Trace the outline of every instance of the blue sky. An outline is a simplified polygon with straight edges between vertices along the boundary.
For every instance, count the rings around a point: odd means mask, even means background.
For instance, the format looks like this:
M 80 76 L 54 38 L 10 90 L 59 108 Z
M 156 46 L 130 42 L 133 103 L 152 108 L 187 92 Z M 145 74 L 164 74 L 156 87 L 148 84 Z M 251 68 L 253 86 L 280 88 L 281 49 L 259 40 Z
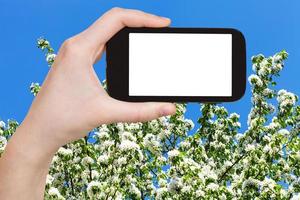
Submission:
M 85 1 L 81 0 L 41 0 L 37 1 L 29 0 L 25 1 L 17 0 L 0 0 L 0 84 L 1 88 L 0 97 L 0 119 L 5 119 L 13 118 L 21 122 L 25 116 L 33 98 L 29 91 L 29 85 L 33 82 L 42 82 L 47 73 L 48 69 L 44 56 L 36 47 L 36 39 L 42 36 L 50 40 L 56 51 L 62 42 L 69 37 L 83 30 L 106 11 L 115 6 L 139 9 L 156 14 L 172 18 L 172 26 L 177 27 L 230 27 L 239 29 L 245 34 L 247 46 L 247 75 L 251 75 L 251 66 L 250 59 L 252 55 L 260 53 L 271 55 L 285 48 L 289 52 L 290 56 L 280 78 L 277 79 L 279 88 L 284 88 L 300 95 L 300 84 L 299 80 L 300 66 L 300 52 L 299 48 L 300 42 L 300 28 L 299 24 L 300 14 L 300 1 L 296 0 L 285 1 L 273 0 L 229 0 L 225 1 L 215 0 L 206 1 L 194 0 L 141 0 L 104 0 L 91 0 Z M 223 104 L 231 111 L 241 114 L 242 127 L 245 128 L 245 124 L 250 107 L 250 89 L 248 84 L 246 94 L 240 101 Z M 199 115 L 199 105 L 194 103 L 188 105 L 187 117 L 192 118 L 195 122 Z M 105 62 L 101 61 L 95 67 L 100 79 L 105 78 Z

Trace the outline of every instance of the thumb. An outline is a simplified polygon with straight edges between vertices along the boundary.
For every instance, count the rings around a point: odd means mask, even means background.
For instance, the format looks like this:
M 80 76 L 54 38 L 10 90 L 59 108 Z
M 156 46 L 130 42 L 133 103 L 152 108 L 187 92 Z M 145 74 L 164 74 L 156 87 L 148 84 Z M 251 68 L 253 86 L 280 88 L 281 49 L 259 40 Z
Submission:
M 110 123 L 119 122 L 142 122 L 149 121 L 155 119 L 156 119 L 162 116 L 171 115 L 175 114 L 176 110 L 176 106 L 172 103 L 156 102 L 140 102 L 136 103 L 120 101 L 112 98 L 112 100 L 110 104 Z

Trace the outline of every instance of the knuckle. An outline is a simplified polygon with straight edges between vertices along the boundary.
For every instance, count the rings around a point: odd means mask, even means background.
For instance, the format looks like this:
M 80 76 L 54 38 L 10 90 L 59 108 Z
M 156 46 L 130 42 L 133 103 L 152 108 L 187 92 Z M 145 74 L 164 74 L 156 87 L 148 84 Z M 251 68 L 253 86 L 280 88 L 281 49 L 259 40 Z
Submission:
M 72 37 L 64 41 L 61 47 L 61 51 L 65 54 L 76 54 L 80 53 L 80 44 L 78 44 L 78 42 L 76 38 Z
M 156 112 L 155 118 L 158 118 L 164 116 L 164 113 L 163 112 L 159 107 Z
M 113 7 L 109 12 L 113 14 L 118 14 L 123 13 L 125 9 L 118 7 Z
M 144 120 L 144 114 L 141 109 L 137 109 L 136 112 L 134 120 L 134 122 L 143 122 Z
M 64 50 L 70 50 L 74 49 L 74 46 L 76 46 L 76 42 L 74 38 L 69 38 L 63 42 L 62 47 Z

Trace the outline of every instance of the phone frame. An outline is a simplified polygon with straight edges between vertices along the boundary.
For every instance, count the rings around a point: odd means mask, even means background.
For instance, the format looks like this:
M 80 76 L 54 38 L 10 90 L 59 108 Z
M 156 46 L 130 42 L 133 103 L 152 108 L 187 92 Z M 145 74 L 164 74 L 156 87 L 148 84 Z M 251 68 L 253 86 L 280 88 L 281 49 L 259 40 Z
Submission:
M 244 95 L 246 87 L 246 43 L 243 34 L 238 30 L 230 28 L 174 28 L 170 27 L 160 28 L 132 28 L 126 27 L 121 30 L 110 39 L 106 45 L 106 62 L 107 66 L 106 70 L 107 90 L 108 94 L 112 97 L 119 100 L 131 102 L 146 102 L 151 101 L 158 102 L 162 101 L 163 102 L 230 102 L 238 100 Z M 232 96 L 129 96 L 129 33 L 170 33 L 174 34 L 178 33 L 197 34 L 232 34 Z

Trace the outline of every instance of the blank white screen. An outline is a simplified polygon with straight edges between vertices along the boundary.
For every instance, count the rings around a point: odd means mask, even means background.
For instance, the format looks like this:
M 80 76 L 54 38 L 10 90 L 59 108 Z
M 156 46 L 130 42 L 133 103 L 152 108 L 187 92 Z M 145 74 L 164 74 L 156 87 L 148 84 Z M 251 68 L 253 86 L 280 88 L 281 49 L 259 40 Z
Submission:
M 129 33 L 129 96 L 232 96 L 232 34 L 192 34 L 170 33 Z

